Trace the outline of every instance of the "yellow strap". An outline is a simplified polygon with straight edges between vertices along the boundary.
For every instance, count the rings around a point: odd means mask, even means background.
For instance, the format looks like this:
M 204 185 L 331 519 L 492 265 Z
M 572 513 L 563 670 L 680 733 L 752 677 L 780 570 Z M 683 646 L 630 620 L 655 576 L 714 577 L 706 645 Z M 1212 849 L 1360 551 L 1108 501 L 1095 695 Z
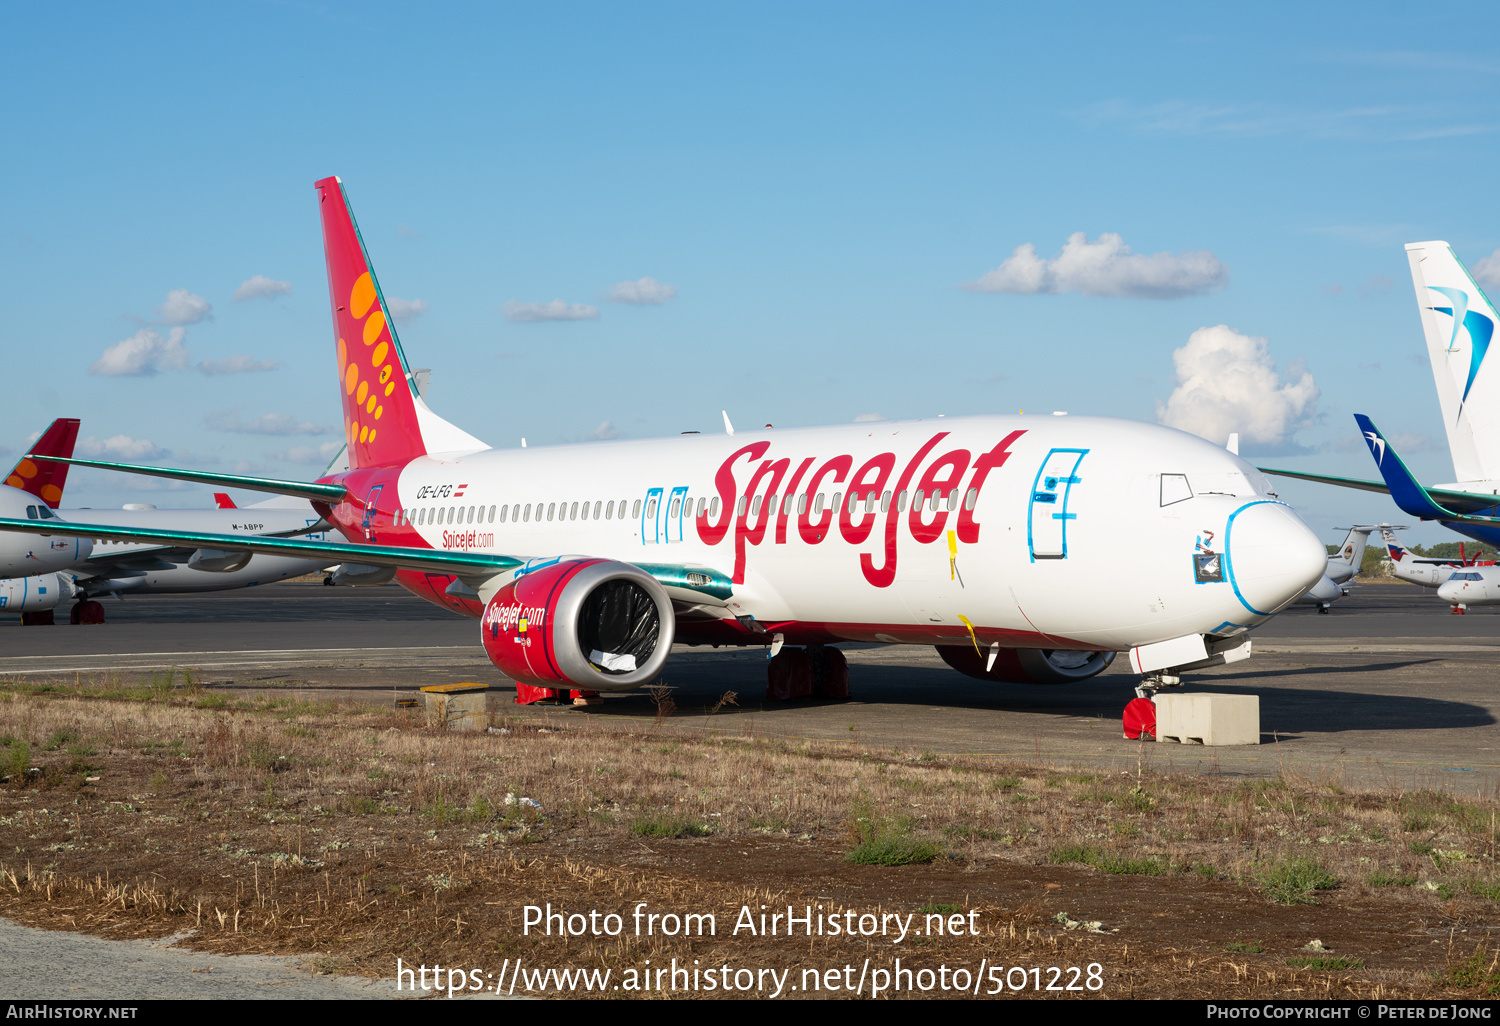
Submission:
M 975 632 L 975 628 L 969 619 L 961 614 L 956 617 L 964 624 L 969 633 L 976 652 L 982 657 L 983 653 L 980 649 Z

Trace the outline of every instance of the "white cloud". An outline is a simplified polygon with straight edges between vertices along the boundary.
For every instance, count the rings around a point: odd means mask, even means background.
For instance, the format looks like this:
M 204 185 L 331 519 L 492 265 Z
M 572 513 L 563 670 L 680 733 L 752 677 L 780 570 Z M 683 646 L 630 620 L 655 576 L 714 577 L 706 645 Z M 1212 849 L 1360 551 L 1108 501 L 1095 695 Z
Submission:
M 1030 294 L 1079 292 L 1087 295 L 1169 299 L 1216 292 L 1228 284 L 1228 268 L 1207 250 L 1175 254 L 1162 252 L 1150 255 L 1134 254 L 1117 233 L 1102 233 L 1096 242 L 1090 242 L 1082 231 L 1071 235 L 1058 255 L 1049 261 L 1038 256 L 1033 243 L 1019 245 L 999 267 L 962 286 L 967 291 Z
M 325 466 L 342 447 L 343 442 L 336 441 L 323 443 L 318 446 L 295 446 L 271 453 L 270 457 L 275 460 L 287 462 Z
M 232 300 L 238 302 L 253 299 L 272 299 L 278 296 L 289 294 L 293 289 L 289 282 L 277 280 L 261 275 L 256 275 L 241 283 L 233 293 Z
M 271 359 L 257 360 L 245 354 L 237 354 L 228 357 L 206 360 L 195 365 L 194 369 L 207 376 L 271 371 L 283 366 L 282 361 Z
M 854 419 L 854 423 L 880 421 L 886 419 L 882 414 L 870 412 L 858 414 Z
M 177 289 L 169 292 L 165 302 L 157 308 L 158 317 L 164 324 L 184 326 L 195 324 L 211 317 L 213 311 L 209 301 L 184 289 Z
M 506 303 L 502 308 L 508 321 L 517 322 L 538 322 L 599 319 L 598 307 L 582 304 L 567 304 L 559 298 L 547 303 L 526 303 L 513 300 Z
M 392 318 L 397 324 L 404 325 L 429 310 L 429 303 L 422 299 L 407 300 L 392 296 L 388 299 L 387 308 Z
M 87 459 L 103 459 L 123 461 L 135 461 L 155 459 L 167 455 L 168 451 L 145 439 L 137 439 L 121 434 L 102 440 L 93 436 L 77 441 L 75 451 L 79 457 Z
M 1244 335 L 1223 325 L 1201 328 L 1192 333 L 1186 345 L 1173 353 L 1177 386 L 1165 404 L 1158 401 L 1156 415 L 1159 422 L 1223 444 L 1231 432 L 1240 432 L 1242 452 L 1252 449 L 1262 454 L 1295 451 L 1289 434 L 1314 420 L 1319 391 L 1310 373 L 1296 364 L 1288 368 L 1285 383 L 1277 372 L 1266 339 Z
M 598 440 L 606 440 L 618 437 L 619 433 L 619 429 L 609 420 L 605 420 L 597 427 L 589 432 L 589 437 Z
M 674 285 L 660 283 L 650 276 L 633 281 L 622 281 L 612 286 L 604 296 L 608 301 L 638 305 L 661 305 L 676 297 L 677 290 Z
M 239 408 L 209 414 L 205 419 L 205 424 L 212 429 L 232 433 L 285 436 L 292 435 L 317 435 L 331 433 L 334 429 L 327 425 L 308 422 L 300 422 L 290 415 L 278 413 L 265 414 L 248 421 L 241 419 Z
M 180 327 L 172 328 L 165 339 L 153 328 L 143 327 L 132 336 L 107 348 L 99 359 L 90 365 L 89 374 L 105 376 L 151 376 L 162 370 L 184 370 L 188 365 L 188 354 L 184 345 L 185 329 Z
M 1500 288 L 1500 248 L 1488 256 L 1481 259 L 1472 267 L 1472 272 L 1475 278 L 1482 287 L 1493 289 Z

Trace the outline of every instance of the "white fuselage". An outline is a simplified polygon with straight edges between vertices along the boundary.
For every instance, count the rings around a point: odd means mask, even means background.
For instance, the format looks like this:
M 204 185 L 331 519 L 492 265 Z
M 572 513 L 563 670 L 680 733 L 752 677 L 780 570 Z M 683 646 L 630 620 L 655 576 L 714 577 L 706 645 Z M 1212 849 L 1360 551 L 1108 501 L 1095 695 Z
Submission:
M 966 643 L 973 625 L 980 641 L 1117 650 L 1193 634 L 1232 634 L 1263 622 L 1320 580 L 1328 566 L 1325 548 L 1288 507 L 1275 501 L 1260 473 L 1223 448 L 1172 429 L 1104 418 L 1016 416 L 957 418 L 516 450 L 416 458 L 399 474 L 398 495 L 360 496 L 377 510 L 364 535 L 376 543 L 531 556 L 577 553 L 640 564 L 663 563 L 708 566 L 734 579 L 730 611 L 763 624 L 818 624 L 847 639 Z
M 1444 601 L 1456 605 L 1480 605 L 1500 603 L 1500 567 L 1469 566 L 1460 568 L 1442 568 L 1448 575 L 1447 580 L 1438 587 L 1437 596 Z

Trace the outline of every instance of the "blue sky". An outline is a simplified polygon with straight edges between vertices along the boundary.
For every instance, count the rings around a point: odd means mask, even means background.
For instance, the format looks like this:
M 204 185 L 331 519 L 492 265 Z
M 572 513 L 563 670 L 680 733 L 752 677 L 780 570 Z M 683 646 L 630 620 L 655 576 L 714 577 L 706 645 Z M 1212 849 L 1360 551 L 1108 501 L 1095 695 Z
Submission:
M 416 304 L 399 333 L 412 364 L 434 368 L 429 400 L 438 411 L 496 446 L 717 430 L 722 407 L 740 424 L 807 425 L 883 416 L 1062 410 L 1154 420 L 1175 389 L 1173 355 L 1202 327 L 1266 341 L 1255 368 L 1292 390 L 1262 462 L 1366 478 L 1375 466 L 1353 440 L 1352 412 L 1371 413 L 1429 482 L 1452 478 L 1401 244 L 1445 238 L 1471 266 L 1500 248 L 1489 204 L 1500 117 L 1494 9 L 1459 5 L 1437 15 L 1395 4 L 1122 7 L 1046 5 L 444 5 L 249 3 L 234 5 L 13 5 L 6 10 L 0 229 L 6 351 L 15 363 L 0 439 L 14 454 L 54 416 L 78 416 L 100 452 L 143 454 L 163 464 L 309 476 L 340 419 L 313 180 L 342 176 L 386 294 Z M 1023 245 L 1050 261 L 1076 232 L 1092 247 L 1111 232 L 1136 256 L 1166 255 L 1149 268 L 1122 258 L 1074 273 L 1052 264 L 1031 292 L 978 287 Z M 206 504 L 208 493 L 78 472 L 64 504 Z M 1380 497 L 1288 483 L 1284 491 L 1317 529 L 1397 512 Z M 132 368 L 118 342 L 146 339 L 151 373 L 99 373 Z M 235 291 L 257 274 L 291 289 L 236 302 Z M 557 299 L 585 319 L 515 320 Z M 646 278 L 648 303 L 612 302 L 610 289 Z M 1413 541 L 1450 537 L 1427 527 Z

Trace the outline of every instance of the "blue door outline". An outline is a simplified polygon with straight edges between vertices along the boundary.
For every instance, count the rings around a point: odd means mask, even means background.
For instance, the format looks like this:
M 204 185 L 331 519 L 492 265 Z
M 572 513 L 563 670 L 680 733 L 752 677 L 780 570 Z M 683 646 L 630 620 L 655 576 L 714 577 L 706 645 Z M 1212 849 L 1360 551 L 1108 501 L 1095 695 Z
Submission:
M 373 527 L 378 510 L 378 498 L 384 485 L 375 485 L 368 494 L 365 501 L 365 509 L 362 524 L 363 535 L 367 543 L 373 543 L 375 539 Z
M 1050 449 L 1038 471 L 1028 503 L 1028 542 L 1031 559 L 1067 559 L 1067 524 L 1078 516 L 1069 510 L 1072 487 L 1082 480 L 1077 476 L 1077 468 L 1089 449 Z
M 648 489 L 642 508 L 641 519 L 641 536 L 643 544 L 658 544 L 661 540 L 661 525 L 663 514 L 661 501 L 664 491 L 661 487 Z

